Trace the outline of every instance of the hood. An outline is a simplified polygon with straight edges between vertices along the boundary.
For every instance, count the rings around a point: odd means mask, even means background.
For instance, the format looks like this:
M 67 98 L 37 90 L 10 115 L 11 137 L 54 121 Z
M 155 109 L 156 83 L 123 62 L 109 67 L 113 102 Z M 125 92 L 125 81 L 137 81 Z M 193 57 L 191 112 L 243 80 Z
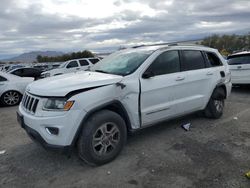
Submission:
M 36 81 L 30 84 L 27 88 L 28 91 L 32 94 L 40 96 L 50 96 L 61 97 L 65 96 L 70 92 L 82 89 L 86 89 L 91 87 L 95 87 L 109 84 L 113 84 L 121 81 L 123 77 L 122 76 L 100 73 L 94 72 L 80 71 L 79 72 L 66 74 L 47 78 Z

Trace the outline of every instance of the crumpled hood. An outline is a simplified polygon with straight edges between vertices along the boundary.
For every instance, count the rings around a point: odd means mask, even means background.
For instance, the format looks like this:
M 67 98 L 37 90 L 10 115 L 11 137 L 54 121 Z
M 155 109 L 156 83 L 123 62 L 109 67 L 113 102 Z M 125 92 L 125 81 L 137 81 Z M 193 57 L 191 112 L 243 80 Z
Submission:
M 65 96 L 69 93 L 76 90 L 85 89 L 104 85 L 113 84 L 121 81 L 123 77 L 122 76 L 100 73 L 96 72 L 78 71 L 80 72 L 66 74 L 47 78 L 36 81 L 27 86 L 27 90 L 29 93 L 40 96 L 50 96 L 61 97 Z

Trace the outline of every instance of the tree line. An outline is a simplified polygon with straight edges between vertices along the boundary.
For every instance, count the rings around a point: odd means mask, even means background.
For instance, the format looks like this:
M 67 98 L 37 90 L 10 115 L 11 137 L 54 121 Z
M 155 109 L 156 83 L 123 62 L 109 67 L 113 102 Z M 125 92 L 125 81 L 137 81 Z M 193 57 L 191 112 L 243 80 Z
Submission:
M 48 57 L 50 56 L 44 56 L 38 55 L 36 59 L 38 60 L 36 61 L 40 63 L 43 62 L 62 62 L 67 61 L 72 59 L 87 58 L 94 57 L 94 55 L 91 51 L 85 50 L 84 51 L 74 52 L 69 54 L 65 54 L 60 56 Z
M 203 45 L 218 49 L 222 54 L 226 56 L 232 53 L 239 51 L 250 50 L 250 31 L 248 34 L 244 35 L 234 35 L 236 34 L 230 35 L 219 35 L 215 34 L 211 36 L 207 37 L 202 40 L 201 45 Z

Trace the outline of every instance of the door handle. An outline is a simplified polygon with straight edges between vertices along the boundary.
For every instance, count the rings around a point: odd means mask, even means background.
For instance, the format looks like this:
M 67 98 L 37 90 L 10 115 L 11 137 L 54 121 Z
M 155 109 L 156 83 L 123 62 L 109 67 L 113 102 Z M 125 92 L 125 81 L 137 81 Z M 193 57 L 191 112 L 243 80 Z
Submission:
M 176 78 L 176 81 L 181 81 L 185 79 L 185 77 L 180 76 Z
M 207 72 L 206 76 L 207 75 L 210 76 L 208 75 L 213 75 L 213 73 L 211 72 Z
M 241 66 L 237 66 L 238 69 L 241 69 L 243 67 Z
M 76 70 L 80 70 L 80 68 L 76 68 Z

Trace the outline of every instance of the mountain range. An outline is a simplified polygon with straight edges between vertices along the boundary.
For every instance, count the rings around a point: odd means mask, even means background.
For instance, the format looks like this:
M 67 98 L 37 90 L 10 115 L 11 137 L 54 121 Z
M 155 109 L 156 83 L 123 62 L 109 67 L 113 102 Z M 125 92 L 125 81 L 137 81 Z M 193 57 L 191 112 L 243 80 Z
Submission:
M 38 55 L 45 56 L 53 57 L 56 56 L 60 56 L 64 54 L 63 52 L 53 51 L 31 51 L 33 52 L 24 53 L 15 57 L 7 59 L 1 60 L 0 61 L 5 62 L 18 62 L 27 63 L 31 63 L 35 61 L 36 61 L 36 59 Z

